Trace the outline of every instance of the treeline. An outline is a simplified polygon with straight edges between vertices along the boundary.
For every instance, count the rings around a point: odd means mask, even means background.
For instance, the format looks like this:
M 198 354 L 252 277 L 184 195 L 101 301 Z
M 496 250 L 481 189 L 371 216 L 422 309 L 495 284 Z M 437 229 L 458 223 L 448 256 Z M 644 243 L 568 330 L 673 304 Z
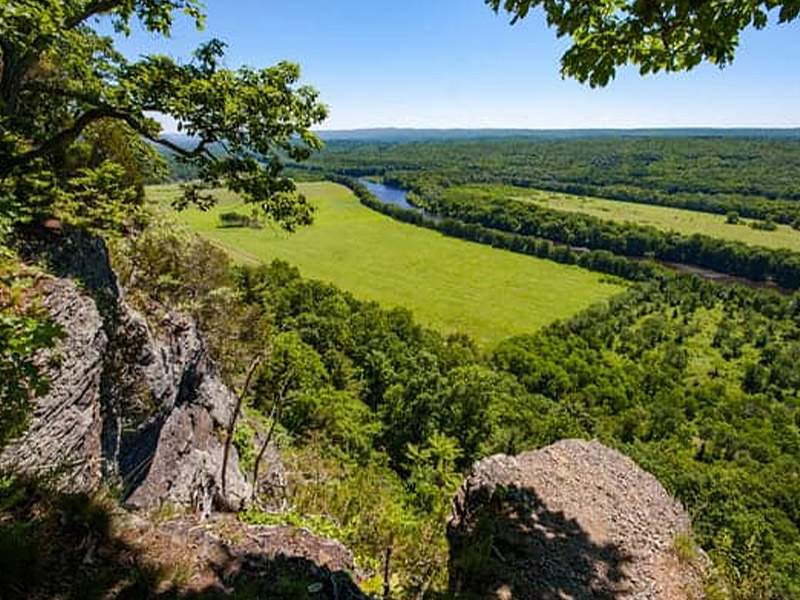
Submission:
M 800 224 L 800 186 L 796 177 L 800 164 L 800 141 L 733 137 L 622 137 L 618 136 L 575 140 L 506 139 L 465 142 L 385 144 L 377 143 L 331 142 L 321 154 L 313 159 L 312 165 L 352 175 L 379 174 L 389 177 L 406 189 L 426 189 L 472 183 L 494 183 L 641 203 L 662 205 L 720 214 L 736 212 L 742 216 L 788 224 Z
M 784 224 L 800 230 L 800 204 L 797 200 L 773 199 L 751 196 L 713 193 L 668 192 L 620 184 L 603 186 L 581 183 L 568 183 L 554 182 L 551 178 L 534 180 L 515 178 L 493 177 L 478 173 L 465 177 L 450 177 L 418 172 L 396 172 L 385 175 L 384 179 L 388 184 L 422 193 L 463 184 L 476 183 L 490 183 L 576 195 L 602 198 L 648 205 L 653 205 L 718 214 L 728 214 L 734 212 L 743 217 Z
M 757 281 L 770 280 L 781 287 L 792 289 L 800 288 L 800 254 L 787 249 L 770 249 L 698 234 L 688 236 L 642 225 L 609 221 L 588 215 L 559 211 L 504 197 L 489 190 L 469 189 L 458 189 L 424 197 L 418 196 L 416 200 L 426 211 L 466 223 L 481 225 L 490 229 L 551 240 L 565 245 L 608 251 L 618 255 L 641 258 L 653 258 L 668 262 L 693 265 Z
M 644 281 L 667 275 L 667 271 L 652 262 L 646 261 L 634 261 L 605 250 L 582 249 L 577 251 L 564 244 L 556 244 L 547 239 L 488 227 L 478 223 L 464 222 L 454 218 L 442 218 L 382 202 L 357 180 L 345 175 L 341 175 L 330 173 L 325 178 L 350 188 L 361 202 L 366 206 L 400 221 L 435 230 L 445 235 L 488 245 L 497 248 L 555 261 L 564 264 L 576 265 L 599 272 L 635 281 Z

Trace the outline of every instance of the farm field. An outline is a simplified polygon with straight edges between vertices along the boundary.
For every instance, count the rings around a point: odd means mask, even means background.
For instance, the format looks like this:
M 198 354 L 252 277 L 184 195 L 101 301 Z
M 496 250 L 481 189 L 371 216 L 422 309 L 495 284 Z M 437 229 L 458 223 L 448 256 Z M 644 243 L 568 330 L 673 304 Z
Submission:
M 362 206 L 348 189 L 330 182 L 300 184 L 300 190 L 318 207 L 315 224 L 291 234 L 268 227 L 261 229 L 220 227 L 220 214 L 233 211 L 249 214 L 251 209 L 233 194 L 217 191 L 218 205 L 206 213 L 192 208 L 178 214 L 179 220 L 225 249 L 236 259 L 246 263 L 268 262 L 277 258 L 298 266 L 304 276 L 330 282 L 351 292 L 358 298 L 411 309 L 421 322 L 446 332 L 465 332 L 484 344 L 490 344 L 512 335 L 533 331 L 557 319 L 567 317 L 596 302 L 621 292 L 624 288 L 598 273 L 443 236 L 436 232 L 397 222 Z M 148 198 L 159 203 L 166 203 L 178 193 L 177 185 L 148 187 Z
M 643 225 L 650 225 L 662 230 L 670 230 L 689 235 L 698 233 L 718 238 L 771 248 L 785 248 L 800 251 L 800 232 L 787 225 L 777 225 L 777 229 L 773 231 L 756 230 L 747 225 L 753 220 L 743 218 L 735 225 L 726 223 L 726 216 L 722 215 L 654 205 L 650 205 L 585 196 L 579 196 L 554 192 L 502 186 L 477 186 L 483 189 L 494 189 L 508 197 L 537 203 L 552 209 L 567 212 L 581 213 L 612 221 L 637 223 Z M 469 189 L 470 185 L 463 188 L 454 188 L 448 191 L 456 197 L 459 189 Z

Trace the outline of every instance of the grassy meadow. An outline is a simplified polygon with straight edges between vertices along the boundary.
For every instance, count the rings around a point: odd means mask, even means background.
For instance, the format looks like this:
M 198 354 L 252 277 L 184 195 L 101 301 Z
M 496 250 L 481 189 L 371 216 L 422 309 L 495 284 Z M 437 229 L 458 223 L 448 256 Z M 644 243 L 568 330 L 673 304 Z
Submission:
M 753 220 L 741 218 L 737 225 L 727 224 L 725 215 L 721 215 L 668 207 L 604 199 L 595 197 L 579 196 L 539 190 L 501 186 L 479 186 L 483 189 L 495 189 L 504 195 L 515 199 L 533 202 L 552 209 L 561 211 L 581 213 L 612 221 L 629 222 L 645 225 L 650 225 L 662 230 L 670 230 L 689 235 L 700 233 L 718 238 L 771 248 L 786 248 L 800 251 L 800 232 L 786 225 L 778 225 L 775 231 L 756 230 L 747 225 Z M 456 187 L 452 193 L 458 193 Z
M 268 262 L 274 259 L 282 259 L 300 268 L 304 276 L 330 282 L 353 293 L 358 298 L 411 309 L 421 322 L 445 332 L 465 332 L 483 344 L 493 343 L 508 336 L 533 331 L 557 319 L 567 317 L 594 303 L 622 291 L 621 285 L 608 282 L 607 277 L 587 270 L 446 237 L 436 232 L 395 221 L 363 206 L 347 188 L 328 182 L 302 183 L 300 188 L 317 208 L 315 224 L 290 234 L 268 226 L 262 229 L 220 227 L 220 214 L 233 211 L 249 215 L 252 209 L 233 194 L 223 191 L 216 192 L 218 205 L 206 213 L 192 208 L 178 214 L 179 220 L 228 251 L 234 259 L 248 263 Z M 176 185 L 148 187 L 148 197 L 164 205 L 179 192 Z

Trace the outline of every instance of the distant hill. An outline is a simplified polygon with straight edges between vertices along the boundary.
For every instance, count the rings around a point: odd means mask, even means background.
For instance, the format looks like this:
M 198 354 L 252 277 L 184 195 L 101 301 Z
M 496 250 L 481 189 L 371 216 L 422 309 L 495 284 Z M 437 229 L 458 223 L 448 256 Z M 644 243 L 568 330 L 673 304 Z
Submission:
M 562 140 L 604 137 L 693 137 L 697 136 L 718 137 L 742 137 L 788 139 L 800 139 L 800 128 L 782 129 L 754 128 L 673 128 L 613 129 L 438 129 L 372 128 L 370 129 L 338 130 L 325 130 L 316 132 L 324 141 L 368 141 L 372 142 L 455 141 L 513 138 L 533 138 L 545 140 Z
M 800 140 L 800 128 L 782 129 L 735 128 L 729 129 L 718 128 L 612 129 L 442 129 L 371 128 L 347 130 L 324 130 L 316 132 L 322 140 L 333 142 L 342 141 L 379 142 L 396 143 L 426 141 L 460 141 L 516 138 L 550 140 L 564 140 L 609 137 L 716 137 L 791 139 Z M 191 137 L 180 133 L 165 133 L 162 137 L 184 148 L 193 147 L 195 143 Z M 211 151 L 220 150 L 215 145 Z

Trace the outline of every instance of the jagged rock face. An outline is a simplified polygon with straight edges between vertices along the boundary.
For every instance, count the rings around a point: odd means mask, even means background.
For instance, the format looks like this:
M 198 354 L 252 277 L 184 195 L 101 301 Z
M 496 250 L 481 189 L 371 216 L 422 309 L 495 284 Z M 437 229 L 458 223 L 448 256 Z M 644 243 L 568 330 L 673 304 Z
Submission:
M 447 535 L 451 546 L 450 585 L 455 597 L 527 600 L 585 599 L 688 600 L 702 597 L 701 577 L 695 567 L 682 563 L 673 551 L 676 537 L 690 534 L 690 521 L 682 508 L 651 475 L 639 468 L 631 459 L 596 442 L 565 440 L 543 449 L 513 457 L 497 455 L 478 462 L 456 496 Z
M 24 438 L 8 448 L 0 457 L 0 464 L 12 463 L 24 471 L 51 471 L 59 467 L 67 469 L 73 485 L 79 489 L 94 487 L 101 482 L 101 448 L 102 418 L 100 394 L 104 357 L 108 342 L 102 327 L 102 319 L 93 300 L 79 292 L 75 283 L 67 280 L 48 280 L 44 288 L 44 304 L 56 322 L 64 328 L 65 340 L 45 356 L 38 357 L 40 368 L 44 368 L 54 385 L 46 396 L 38 400 L 32 424 Z
M 92 489 L 104 483 L 120 485 L 129 505 L 148 508 L 168 501 L 209 511 L 214 501 L 235 508 L 249 497 L 250 488 L 240 473 L 235 450 L 228 464 L 226 500 L 220 494 L 223 445 L 219 437 L 229 421 L 236 399 L 223 383 L 193 322 L 183 314 L 171 313 L 154 329 L 127 305 L 109 262 L 103 241 L 77 231 L 34 238 L 26 249 L 30 258 L 46 258 L 57 277 L 48 281 L 43 288 L 44 304 L 64 332 L 64 340 L 39 359 L 51 382 L 51 392 L 38 400 L 32 422 L 25 436 L 4 450 L 0 464 L 31 472 L 57 472 L 61 485 L 76 490 Z

